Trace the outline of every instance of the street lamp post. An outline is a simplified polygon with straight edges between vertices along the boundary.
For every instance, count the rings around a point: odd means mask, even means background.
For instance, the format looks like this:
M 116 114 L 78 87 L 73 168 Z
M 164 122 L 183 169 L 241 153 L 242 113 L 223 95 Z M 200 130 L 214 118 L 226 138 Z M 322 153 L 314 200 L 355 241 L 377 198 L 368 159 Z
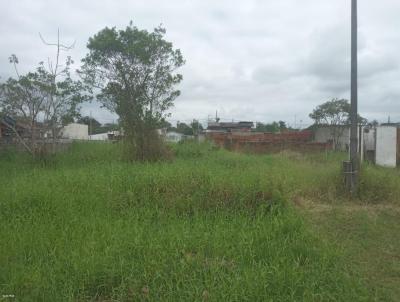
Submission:
M 358 29 L 357 0 L 352 0 L 351 6 L 351 105 L 350 118 L 351 122 L 350 141 L 350 153 L 351 173 L 347 174 L 348 181 L 346 181 L 349 187 L 350 191 L 352 195 L 356 193 L 358 188 L 358 182 L 359 170 L 360 162 L 359 164 L 358 145 L 358 47 L 357 43 L 358 41 L 357 37 Z

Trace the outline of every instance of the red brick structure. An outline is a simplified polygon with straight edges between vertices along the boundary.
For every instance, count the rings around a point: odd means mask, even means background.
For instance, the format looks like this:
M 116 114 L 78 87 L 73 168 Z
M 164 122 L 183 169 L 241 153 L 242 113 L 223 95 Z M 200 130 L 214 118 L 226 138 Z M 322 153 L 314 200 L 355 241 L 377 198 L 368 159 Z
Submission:
M 301 131 L 299 132 L 265 133 L 238 132 L 226 133 L 208 133 L 207 137 L 219 146 L 234 151 L 246 151 L 256 153 L 274 153 L 286 150 L 301 151 L 305 152 L 314 151 L 324 151 L 332 148 L 331 143 L 318 143 L 312 142 L 313 138 L 313 131 Z

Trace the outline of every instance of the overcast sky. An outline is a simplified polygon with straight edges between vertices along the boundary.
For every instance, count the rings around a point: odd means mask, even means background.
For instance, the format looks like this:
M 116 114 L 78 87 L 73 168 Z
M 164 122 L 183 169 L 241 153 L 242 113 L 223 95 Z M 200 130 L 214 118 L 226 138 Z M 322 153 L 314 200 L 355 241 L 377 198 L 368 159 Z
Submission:
M 42 44 L 38 35 L 40 31 L 47 41 L 55 41 L 58 26 L 61 33 L 62 42 L 66 44 L 76 41 L 75 48 L 68 53 L 75 61 L 75 68 L 79 67 L 80 59 L 85 55 L 87 39 L 106 26 L 124 28 L 132 20 L 137 27 L 150 30 L 162 23 L 167 30 L 167 39 L 173 42 L 175 47 L 180 48 L 186 60 L 186 65 L 180 70 L 184 78 L 180 88 L 182 92 L 171 112 L 171 121 L 187 121 L 195 118 L 205 121 L 209 115 L 215 116 L 216 109 L 223 120 L 245 120 L 269 122 L 276 120 L 284 120 L 291 124 L 310 123 L 308 115 L 316 105 L 335 97 L 350 98 L 350 0 L 198 0 L 194 1 L 176 0 L 68 0 L 0 0 L 0 75 L 3 79 L 14 74 L 7 57 L 14 53 L 19 57 L 21 71 L 26 71 L 38 62 L 47 60 L 47 56 L 54 56 L 54 50 Z M 392 121 L 400 121 L 400 17 L 400 0 L 360 0 L 359 7 L 359 114 L 367 118 L 386 122 L 390 114 Z M 102 122 L 110 122 L 117 117 L 94 104 L 84 106 L 83 114 L 90 114 Z

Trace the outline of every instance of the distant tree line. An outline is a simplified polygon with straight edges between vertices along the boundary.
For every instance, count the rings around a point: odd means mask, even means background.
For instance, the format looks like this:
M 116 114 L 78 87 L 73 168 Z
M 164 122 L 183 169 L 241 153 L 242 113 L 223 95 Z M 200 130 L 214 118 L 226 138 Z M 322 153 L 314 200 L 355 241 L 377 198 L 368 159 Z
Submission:
M 317 106 L 309 116 L 314 122 L 313 127 L 320 126 L 329 126 L 331 130 L 331 136 L 332 134 L 334 148 L 337 149 L 341 135 L 342 137 L 346 128 L 342 126 L 350 125 L 350 108 L 351 110 L 350 102 L 346 99 L 341 99 L 335 98 L 321 104 Z M 368 120 L 364 118 L 359 115 L 358 120 L 359 125 L 368 125 Z M 377 121 L 373 121 L 374 124 Z
M 189 124 L 184 123 L 178 121 L 176 125 L 177 126 L 172 126 L 172 124 L 167 121 L 163 120 L 161 124 L 160 123 L 160 128 L 168 129 L 167 130 L 167 131 L 180 133 L 182 134 L 191 136 L 196 135 L 200 133 L 204 130 L 203 126 L 199 121 L 195 120 L 194 120 Z
M 286 122 L 282 121 L 275 122 L 275 121 L 271 123 L 265 123 L 258 122 L 256 125 L 255 131 L 258 132 L 266 132 L 275 133 L 284 131 L 289 130 L 286 124 Z
M 76 119 L 77 124 L 78 123 L 87 125 L 89 130 L 89 135 L 97 134 L 106 133 L 110 131 L 115 131 L 120 129 L 120 126 L 116 123 L 108 123 L 102 124 L 94 118 L 89 116 L 84 116 Z

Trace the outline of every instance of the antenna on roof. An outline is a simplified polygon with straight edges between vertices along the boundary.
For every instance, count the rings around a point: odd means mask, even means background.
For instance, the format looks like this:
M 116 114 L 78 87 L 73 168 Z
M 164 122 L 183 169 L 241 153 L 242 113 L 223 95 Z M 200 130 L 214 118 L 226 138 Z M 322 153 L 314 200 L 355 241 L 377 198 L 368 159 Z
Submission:
M 216 115 L 215 119 L 216 123 L 218 123 L 220 119 L 219 117 L 218 119 L 218 111 L 216 111 Z

